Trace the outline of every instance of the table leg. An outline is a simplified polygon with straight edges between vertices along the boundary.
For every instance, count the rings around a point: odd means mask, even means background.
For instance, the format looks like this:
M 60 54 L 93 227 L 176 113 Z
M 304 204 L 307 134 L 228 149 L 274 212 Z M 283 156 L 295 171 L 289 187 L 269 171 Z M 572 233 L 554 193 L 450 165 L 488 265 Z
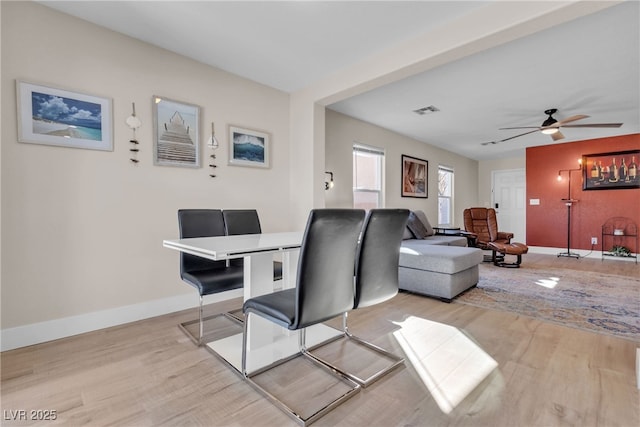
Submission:
M 254 254 L 244 257 L 244 299 L 245 301 L 251 298 L 273 292 L 273 255 L 269 253 L 265 254 Z
M 296 287 L 297 272 L 297 268 L 299 256 L 299 249 L 295 250 L 291 250 L 283 252 L 283 289 L 288 289 Z

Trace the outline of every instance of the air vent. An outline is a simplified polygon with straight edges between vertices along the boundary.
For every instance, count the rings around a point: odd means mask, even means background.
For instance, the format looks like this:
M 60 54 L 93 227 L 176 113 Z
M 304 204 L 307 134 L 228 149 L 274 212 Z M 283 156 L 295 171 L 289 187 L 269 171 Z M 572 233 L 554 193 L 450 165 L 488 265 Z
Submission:
M 440 111 L 438 108 L 432 105 L 425 107 L 415 110 L 413 110 L 413 112 L 419 115 L 422 115 L 434 113 Z

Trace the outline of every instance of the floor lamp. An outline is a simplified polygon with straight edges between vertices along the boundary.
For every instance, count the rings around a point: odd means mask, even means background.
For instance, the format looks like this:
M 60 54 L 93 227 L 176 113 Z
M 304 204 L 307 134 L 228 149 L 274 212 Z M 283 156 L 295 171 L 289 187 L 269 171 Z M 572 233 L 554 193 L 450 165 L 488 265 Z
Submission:
M 561 181 L 562 179 L 562 172 L 568 172 L 568 193 L 567 198 L 561 199 L 567 207 L 567 251 L 565 252 L 558 253 L 557 257 L 571 257 L 580 258 L 580 255 L 570 251 L 571 237 L 571 206 L 579 200 L 572 199 L 571 194 L 571 173 L 575 171 L 581 171 L 582 167 L 581 160 L 579 160 L 580 168 L 572 169 L 566 169 L 558 171 L 558 180 Z

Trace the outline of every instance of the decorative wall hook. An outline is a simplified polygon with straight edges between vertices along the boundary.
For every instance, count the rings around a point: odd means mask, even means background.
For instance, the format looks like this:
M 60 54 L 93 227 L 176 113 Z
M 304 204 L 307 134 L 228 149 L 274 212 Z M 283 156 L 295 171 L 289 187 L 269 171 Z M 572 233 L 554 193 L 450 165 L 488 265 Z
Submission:
M 214 124 L 212 121 L 211 126 L 211 135 L 208 141 L 208 145 L 210 148 L 215 150 L 216 149 L 219 147 L 219 144 L 215 136 L 215 133 Z
M 217 149 L 219 146 L 219 144 L 215 136 L 215 131 L 214 124 L 212 121 L 211 126 L 211 135 L 208 141 L 208 146 L 213 150 Z M 217 168 L 217 165 L 213 164 L 213 162 L 209 164 L 209 167 L 213 168 Z M 212 154 L 210 155 L 211 159 L 216 159 L 216 154 Z M 216 175 L 212 174 L 208 175 L 212 178 L 216 178 Z
M 141 126 L 141 121 L 137 118 L 135 108 L 135 102 L 133 102 L 132 105 L 132 115 L 127 118 L 126 120 L 126 124 L 135 132 L 135 130 Z
M 126 124 L 132 129 L 133 137 L 129 141 L 133 146 L 129 151 L 133 153 L 133 157 L 129 159 L 135 164 L 139 163 L 139 160 L 137 158 L 137 154 L 140 150 L 136 147 L 140 144 L 139 143 L 136 138 L 136 131 L 141 125 L 141 121 L 137 118 L 135 108 L 135 102 L 132 102 L 132 114 L 126 120 Z

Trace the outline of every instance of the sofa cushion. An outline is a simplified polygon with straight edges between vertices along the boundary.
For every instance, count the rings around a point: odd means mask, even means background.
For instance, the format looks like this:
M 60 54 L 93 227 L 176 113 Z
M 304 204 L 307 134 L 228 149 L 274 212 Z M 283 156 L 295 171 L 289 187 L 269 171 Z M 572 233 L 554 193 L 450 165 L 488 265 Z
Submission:
M 468 269 L 483 262 L 483 254 L 482 250 L 475 248 L 452 246 L 446 246 L 426 244 L 418 240 L 409 240 L 401 242 L 399 266 L 421 270 L 452 274 Z
M 426 238 L 421 241 L 427 244 L 435 245 L 439 245 L 458 246 L 465 247 L 468 245 L 467 238 L 463 236 L 447 235 L 440 235 L 436 234 L 436 235 L 426 237 Z
M 421 221 L 424 226 L 426 230 L 427 236 L 431 236 L 435 234 L 435 233 L 425 213 L 421 210 L 415 210 L 417 211 L 413 211 L 413 212 L 417 218 Z
M 405 290 L 428 296 L 435 297 L 448 302 L 461 293 L 477 284 L 479 277 L 479 270 L 477 265 L 468 269 L 453 274 L 449 274 L 434 272 L 428 272 L 411 268 L 399 267 L 399 289 Z
M 409 217 L 407 223 L 407 228 L 409 229 L 416 239 L 423 239 L 429 236 L 428 231 L 424 224 L 418 217 L 414 212 L 410 212 Z

